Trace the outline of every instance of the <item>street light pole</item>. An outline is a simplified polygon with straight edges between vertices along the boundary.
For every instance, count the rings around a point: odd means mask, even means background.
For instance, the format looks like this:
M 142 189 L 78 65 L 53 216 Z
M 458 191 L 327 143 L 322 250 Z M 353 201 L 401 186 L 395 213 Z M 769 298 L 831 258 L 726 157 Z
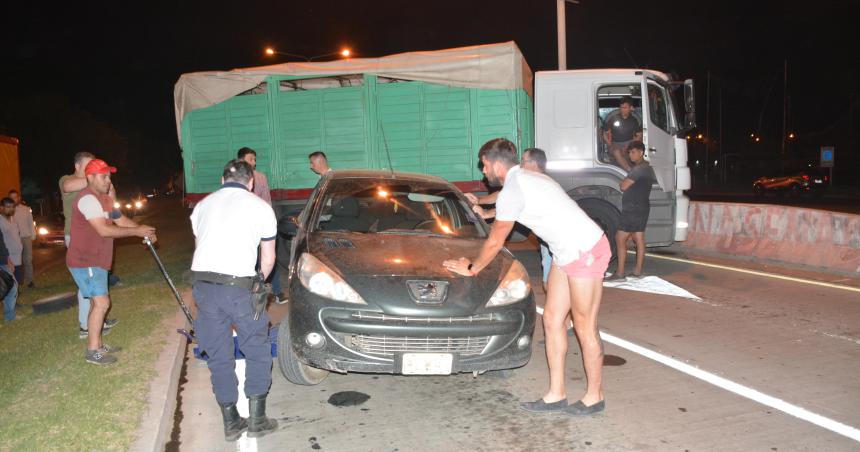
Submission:
M 566 57 L 566 19 L 565 12 L 566 8 L 565 3 L 568 2 L 578 4 L 578 0 L 556 0 L 557 12 L 557 36 L 558 60 L 559 70 L 567 70 Z

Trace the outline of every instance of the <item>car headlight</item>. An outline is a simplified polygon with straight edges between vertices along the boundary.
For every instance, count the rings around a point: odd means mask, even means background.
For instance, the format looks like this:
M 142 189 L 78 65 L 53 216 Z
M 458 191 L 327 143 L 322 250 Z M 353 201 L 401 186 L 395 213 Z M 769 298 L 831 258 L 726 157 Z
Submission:
M 114 206 L 115 209 L 120 209 L 121 205 L 119 202 L 115 202 L 113 206 Z
M 514 260 L 507 273 L 486 305 L 486 307 L 493 307 L 502 306 L 514 303 L 523 299 L 530 293 L 530 284 L 527 272 L 523 265 L 519 261 Z
M 303 286 L 312 292 L 320 296 L 344 302 L 360 304 L 367 304 L 357 292 L 356 292 L 336 273 L 330 269 L 324 264 L 308 253 L 303 253 L 298 262 L 298 273 L 299 279 Z
M 138 209 L 142 208 L 143 204 L 141 201 L 137 201 L 134 203 L 134 207 L 137 209 Z
M 43 227 L 39 227 L 38 230 L 38 234 L 41 235 L 47 235 L 49 232 L 47 228 Z

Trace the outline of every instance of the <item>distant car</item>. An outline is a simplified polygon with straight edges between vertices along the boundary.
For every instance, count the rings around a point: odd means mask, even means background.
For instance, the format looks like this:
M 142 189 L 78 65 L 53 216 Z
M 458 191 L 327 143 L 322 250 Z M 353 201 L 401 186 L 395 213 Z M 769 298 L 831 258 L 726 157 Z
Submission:
M 772 177 L 770 176 L 761 177 L 753 181 L 753 192 L 758 195 L 762 196 L 769 192 L 798 196 L 805 193 L 816 195 L 821 195 L 826 188 L 829 181 L 829 176 L 815 171 L 803 171 L 798 173 L 789 175 Z
M 535 305 L 529 278 L 524 266 L 504 249 L 476 277 L 464 277 L 447 271 L 441 263 L 448 258 L 477 256 L 490 228 L 471 210 L 467 200 L 453 184 L 437 177 L 416 174 L 357 170 L 331 172 L 322 177 L 301 215 L 284 220 L 295 235 L 288 267 L 289 310 L 278 331 L 278 364 L 287 381 L 308 386 L 319 383 L 331 371 L 406 374 L 446 374 L 511 369 L 528 363 L 535 320 Z
M 36 218 L 34 222 L 35 223 L 36 237 L 35 241 L 37 245 L 43 247 L 56 244 L 64 244 L 65 237 L 64 230 L 64 217 L 62 213 L 56 213 Z
M 146 207 L 148 199 L 142 196 L 131 198 L 124 200 L 118 199 L 114 204 L 114 208 L 119 210 L 128 217 L 132 217 L 142 212 Z

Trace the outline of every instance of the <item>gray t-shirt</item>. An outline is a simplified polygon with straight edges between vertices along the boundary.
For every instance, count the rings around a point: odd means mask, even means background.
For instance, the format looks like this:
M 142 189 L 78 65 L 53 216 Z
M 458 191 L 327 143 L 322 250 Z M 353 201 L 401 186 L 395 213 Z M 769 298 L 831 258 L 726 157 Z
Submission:
M 632 168 L 626 177 L 634 182 L 628 189 L 623 192 L 622 201 L 622 210 L 644 210 L 650 208 L 649 197 L 652 185 L 657 182 L 653 168 L 648 163 L 643 161 Z
M 632 140 L 637 132 L 641 131 L 642 127 L 638 118 L 631 114 L 626 118 L 623 118 L 620 111 L 616 110 L 608 115 L 604 123 L 604 130 L 608 130 L 612 132 L 612 143 L 624 142 Z

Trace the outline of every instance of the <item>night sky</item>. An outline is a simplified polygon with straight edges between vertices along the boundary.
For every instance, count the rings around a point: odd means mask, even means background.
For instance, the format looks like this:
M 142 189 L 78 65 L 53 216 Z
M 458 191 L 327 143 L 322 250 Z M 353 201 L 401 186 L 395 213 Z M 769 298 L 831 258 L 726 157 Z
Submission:
M 44 2 L 18 2 L 6 7 L 0 37 L 3 66 L 0 77 L 0 133 L 22 138 L 22 175 L 51 190 L 58 176 L 71 170 L 72 154 L 85 148 L 114 160 L 120 167 L 119 183 L 147 190 L 180 168 L 180 160 L 173 115 L 173 86 L 181 73 L 263 65 L 286 60 L 263 56 L 262 49 L 270 45 L 282 51 L 312 56 L 333 52 L 347 45 L 360 57 L 515 40 L 534 71 L 557 69 L 555 0 L 406 2 L 402 1 L 230 2 L 179 1 L 173 2 L 65 2 L 49 6 Z M 816 154 L 819 145 L 838 143 L 839 155 L 847 161 L 858 134 L 849 135 L 849 121 L 857 122 L 858 29 L 856 16 L 849 14 L 849 2 L 727 2 L 582 0 L 567 6 L 568 68 L 648 67 L 697 80 L 700 131 L 705 132 L 706 74 L 711 72 L 710 135 L 717 137 L 720 97 L 722 101 L 723 147 L 729 153 L 777 152 L 782 128 L 783 64 L 788 59 L 789 129 L 799 134 L 792 155 Z M 761 134 L 764 142 L 756 149 L 750 148 L 749 133 Z

